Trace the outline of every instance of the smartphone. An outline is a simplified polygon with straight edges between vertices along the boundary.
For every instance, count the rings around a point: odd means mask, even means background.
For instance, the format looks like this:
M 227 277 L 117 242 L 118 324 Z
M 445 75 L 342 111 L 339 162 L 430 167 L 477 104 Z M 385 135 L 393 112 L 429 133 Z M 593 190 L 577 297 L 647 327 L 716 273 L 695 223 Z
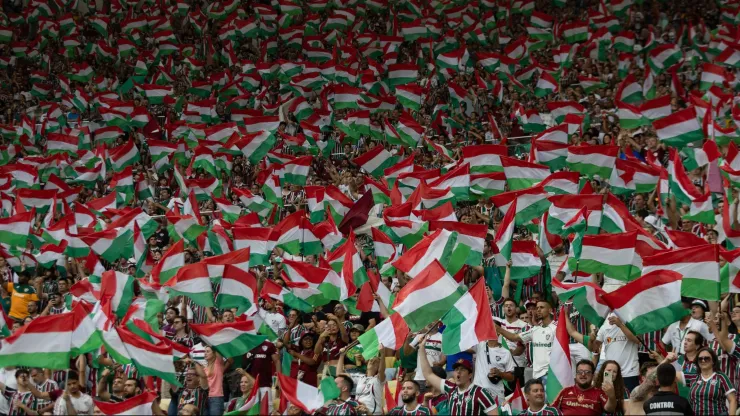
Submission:
M 612 375 L 612 373 L 608 371 L 604 373 L 604 381 L 608 381 L 608 382 L 613 384 Z
M 705 315 L 705 319 L 710 319 L 711 317 L 711 312 L 705 312 L 704 317 Z

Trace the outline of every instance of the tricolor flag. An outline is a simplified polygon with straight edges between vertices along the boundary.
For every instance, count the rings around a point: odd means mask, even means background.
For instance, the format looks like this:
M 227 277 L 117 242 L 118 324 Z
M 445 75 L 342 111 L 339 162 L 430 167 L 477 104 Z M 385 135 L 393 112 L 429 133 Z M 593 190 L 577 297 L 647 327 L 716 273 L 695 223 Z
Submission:
M 702 128 L 697 119 L 697 115 L 696 108 L 692 106 L 669 115 L 669 116 L 654 121 L 653 125 L 660 141 L 664 142 L 666 145 L 678 148 L 682 148 L 691 143 L 703 140 L 704 136 Z
M 463 163 L 468 163 L 470 166 L 470 174 L 498 172 L 504 172 L 501 160 L 501 156 L 505 156 L 509 153 L 505 145 L 475 145 L 473 146 L 466 146 L 462 148 L 463 159 Z
M 615 313 L 636 336 L 663 329 L 672 323 L 678 321 L 689 312 L 682 306 L 681 299 L 682 275 L 678 272 L 667 270 L 655 270 L 644 274 L 639 278 L 612 292 L 603 294 L 601 298 Z
M 570 319 L 566 315 L 565 308 L 561 308 L 558 321 L 560 324 L 557 326 L 550 354 L 546 391 L 547 395 L 547 402 L 553 403 L 563 389 L 574 385 L 573 368 L 569 345 L 569 336 L 565 325 L 566 319 Z
M 359 166 L 375 178 L 382 178 L 384 170 L 394 166 L 398 158 L 390 154 L 382 145 L 377 145 L 369 151 L 359 156 L 352 160 L 353 163 Z
M 512 206 L 513 203 L 516 199 L 516 204 L 514 207 L 516 214 L 515 221 L 516 225 L 524 225 L 536 218 L 539 218 L 550 206 L 549 196 L 548 192 L 543 189 L 542 183 L 531 188 L 518 191 L 511 191 L 499 194 L 491 198 L 495 206 L 502 211 L 505 215 Z
M 420 331 L 428 324 L 440 318 L 454 306 L 455 302 L 463 295 L 463 291 L 457 283 L 445 270 L 437 260 L 433 260 L 425 269 L 413 276 L 411 281 L 397 294 L 392 309 L 402 316 L 412 331 Z
M 457 300 L 453 306 L 441 319 L 445 327 L 442 344 L 444 354 L 449 355 L 464 351 L 484 341 L 498 339 L 490 310 L 489 300 L 486 292 L 485 279 L 480 279 L 469 290 Z
M 509 188 L 513 191 L 530 188 L 546 179 L 550 174 L 550 169 L 546 166 L 536 164 L 509 157 L 500 157 Z
M 286 282 L 286 286 L 290 288 L 294 294 L 307 302 L 313 306 L 323 306 L 334 300 L 343 300 L 349 297 L 349 290 L 340 277 L 335 271 L 330 268 L 317 267 L 307 263 L 289 260 L 283 260 L 283 272 L 282 277 Z
M 257 303 L 257 281 L 254 275 L 240 267 L 236 265 L 226 264 L 223 268 L 222 276 L 219 293 L 216 298 L 216 305 L 221 309 L 237 308 L 237 316 L 255 310 Z M 238 252 L 225 254 L 224 256 L 230 256 Z M 249 253 L 249 249 L 244 249 L 245 253 Z
M 320 384 L 320 389 L 293 378 L 287 377 L 278 371 L 278 381 L 281 388 L 281 392 L 285 395 L 285 399 L 292 404 L 300 408 L 304 412 L 308 414 L 312 414 L 318 409 L 322 407 L 326 401 L 339 397 L 339 390 L 333 378 L 329 377 L 325 377 Z
M 494 238 L 494 243 L 497 247 L 502 257 L 507 261 L 511 260 L 512 245 L 515 226 L 515 217 L 517 200 L 515 199 L 508 208 L 506 214 L 501 222 Z
M 97 349 L 101 344 L 99 334 L 89 316 L 89 311 L 79 302 L 71 312 L 41 317 L 15 331 L 12 335 L 2 340 L 0 345 L 0 363 L 3 367 L 26 366 L 61 370 L 69 368 L 69 362 L 71 358 Z
M 133 140 L 128 140 L 125 144 L 110 154 L 111 163 L 113 168 L 117 173 L 132 165 L 140 161 L 140 154 Z
M 668 251 L 643 258 L 643 275 L 656 271 L 672 271 L 678 273 L 682 278 L 680 295 L 704 299 L 712 301 L 719 301 L 721 293 L 719 259 L 719 247 L 713 243 L 699 246 Z
M 571 300 L 575 308 L 591 323 L 600 327 L 604 322 L 611 309 L 600 297 L 607 292 L 597 285 L 590 282 L 574 283 L 562 283 L 557 279 L 552 279 L 552 285 L 553 291 L 557 294 L 559 299 L 563 302 Z
M 555 195 L 548 198 L 552 204 L 549 208 L 548 231 L 553 234 L 566 235 L 567 231 L 564 226 L 572 220 L 579 211 L 583 208 L 590 212 L 586 234 L 598 234 L 599 229 L 601 222 L 601 216 L 603 196 L 596 194 L 590 195 Z
M 401 348 L 407 337 L 409 332 L 409 328 L 403 318 L 399 313 L 393 313 L 388 318 L 381 321 L 381 323 L 368 330 L 367 332 L 361 335 L 358 339 L 363 348 L 362 354 L 365 359 L 369 359 L 378 356 L 380 344 L 386 348 L 397 349 Z
M 573 170 L 592 178 L 597 175 L 604 180 L 610 177 L 616 161 L 619 150 L 619 146 L 603 145 L 593 145 L 591 146 L 570 146 L 568 149 L 568 154 L 566 162 L 569 169 Z
M 153 279 L 161 284 L 165 284 L 177 274 L 178 270 L 185 265 L 184 254 L 184 240 L 180 240 L 171 246 L 165 254 L 161 258 L 159 262 L 153 269 L 151 274 Z
M 225 358 L 229 358 L 245 354 L 262 343 L 267 339 L 265 336 L 255 335 L 256 329 L 254 321 L 242 321 L 240 322 L 205 324 L 191 324 L 190 327 L 194 333 L 198 334 L 203 341 L 210 346 Z
M 115 314 L 119 319 L 124 317 L 127 313 L 133 301 L 134 295 L 134 278 L 130 275 L 112 270 L 103 273 L 100 286 L 100 296 L 101 306 L 110 303 L 111 312 Z
M 550 94 L 558 93 L 559 89 L 559 84 L 557 80 L 551 75 L 547 72 L 543 72 L 539 78 L 535 88 L 534 93 L 536 97 L 544 97 Z
M 581 253 L 578 260 L 572 257 L 569 260 L 569 268 L 592 274 L 601 273 L 608 277 L 623 281 L 630 281 L 640 276 L 642 265 L 642 258 L 636 253 L 637 231 L 627 232 L 628 233 L 610 234 L 608 239 L 600 235 L 585 235 L 581 241 Z
M 112 415 L 150 416 L 154 414 L 152 408 L 158 397 L 154 392 L 146 391 L 146 392 L 123 401 L 114 403 L 112 402 L 104 402 L 93 400 L 95 407 L 99 409 L 105 415 Z
M 206 307 L 213 307 L 214 305 L 209 269 L 207 265 L 202 263 L 196 263 L 185 266 L 179 269 L 175 277 L 166 282 L 164 285 L 171 294 L 185 296 L 189 297 L 195 304 Z
M 23 212 L 7 218 L 0 218 L 0 243 L 6 244 L 12 247 L 20 247 L 25 248 L 34 218 L 36 213 L 35 208 L 32 208 L 31 211 Z

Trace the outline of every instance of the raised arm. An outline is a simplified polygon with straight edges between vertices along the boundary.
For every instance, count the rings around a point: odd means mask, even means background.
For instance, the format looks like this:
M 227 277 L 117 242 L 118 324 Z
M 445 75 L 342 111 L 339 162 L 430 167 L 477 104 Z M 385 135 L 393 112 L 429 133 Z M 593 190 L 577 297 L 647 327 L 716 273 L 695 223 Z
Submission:
M 421 367 L 422 373 L 427 382 L 430 386 L 434 386 L 441 387 L 444 380 L 433 373 L 431 367 L 429 363 L 425 349 L 425 345 L 428 335 L 424 335 L 419 344 L 418 354 Z

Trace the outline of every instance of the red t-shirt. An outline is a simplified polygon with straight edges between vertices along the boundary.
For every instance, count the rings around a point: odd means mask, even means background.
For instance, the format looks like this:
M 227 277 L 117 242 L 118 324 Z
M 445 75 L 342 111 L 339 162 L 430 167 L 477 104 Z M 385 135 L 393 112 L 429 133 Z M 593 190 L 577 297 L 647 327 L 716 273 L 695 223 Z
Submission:
M 576 386 L 573 386 L 563 389 L 554 402 L 553 406 L 559 409 L 564 416 L 571 415 L 587 416 L 591 415 L 596 416 L 601 416 L 604 412 L 604 408 L 608 400 L 607 396 L 602 389 L 595 387 L 583 390 Z
M 251 364 L 249 374 L 256 378 L 259 377 L 259 387 L 272 387 L 272 376 L 275 372 L 272 355 L 277 354 L 277 349 L 270 341 L 265 341 L 247 353 L 247 358 L 251 360 Z

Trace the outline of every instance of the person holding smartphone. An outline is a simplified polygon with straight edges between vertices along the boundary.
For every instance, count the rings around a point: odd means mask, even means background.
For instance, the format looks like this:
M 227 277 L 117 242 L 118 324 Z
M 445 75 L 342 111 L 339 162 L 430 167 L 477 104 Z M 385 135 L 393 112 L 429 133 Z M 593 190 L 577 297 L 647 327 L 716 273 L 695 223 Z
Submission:
M 629 400 L 629 395 L 624 383 L 620 365 L 615 360 L 609 360 L 604 362 L 597 373 L 594 378 L 593 385 L 598 388 L 601 388 L 608 396 L 612 396 L 616 403 L 615 414 L 627 414 L 625 400 Z

